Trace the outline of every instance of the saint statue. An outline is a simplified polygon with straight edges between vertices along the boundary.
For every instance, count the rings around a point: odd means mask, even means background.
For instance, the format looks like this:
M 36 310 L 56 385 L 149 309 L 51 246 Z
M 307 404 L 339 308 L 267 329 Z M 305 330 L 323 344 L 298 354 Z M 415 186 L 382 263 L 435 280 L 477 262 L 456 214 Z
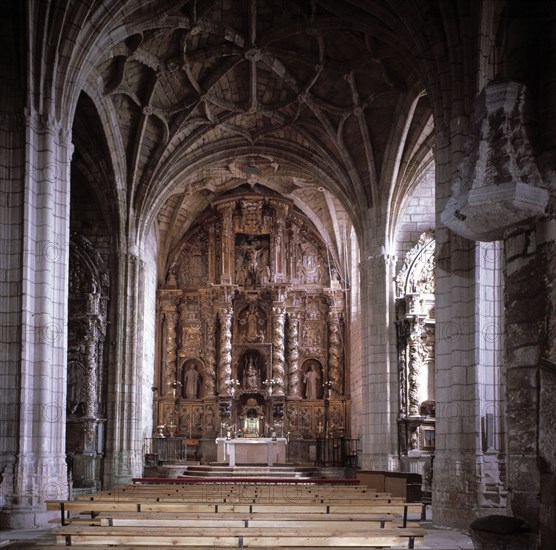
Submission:
M 197 398 L 198 385 L 199 379 L 199 374 L 194 364 L 191 364 L 188 369 L 185 373 L 183 377 L 183 386 L 185 393 L 185 398 Z
M 320 380 L 320 376 L 313 363 L 310 368 L 306 373 L 304 377 L 304 381 L 306 385 L 306 399 L 318 399 L 317 395 L 318 381 Z
M 253 341 L 256 337 L 257 333 L 257 329 L 258 315 L 256 306 L 252 305 L 249 309 L 247 317 L 247 333 L 249 341 Z

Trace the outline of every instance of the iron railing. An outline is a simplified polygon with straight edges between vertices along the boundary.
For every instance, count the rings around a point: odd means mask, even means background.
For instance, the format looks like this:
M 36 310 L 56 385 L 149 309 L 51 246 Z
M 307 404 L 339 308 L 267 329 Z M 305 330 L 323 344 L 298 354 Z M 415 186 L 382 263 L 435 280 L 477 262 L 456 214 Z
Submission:
M 324 467 L 333 467 L 358 468 L 358 457 L 359 453 L 358 448 L 359 440 L 350 438 L 324 437 L 316 439 L 317 447 L 317 466 Z
M 145 465 L 150 466 L 169 464 L 185 464 L 187 461 L 187 440 L 183 438 L 145 438 L 144 445 L 144 451 L 143 455 L 145 460 Z

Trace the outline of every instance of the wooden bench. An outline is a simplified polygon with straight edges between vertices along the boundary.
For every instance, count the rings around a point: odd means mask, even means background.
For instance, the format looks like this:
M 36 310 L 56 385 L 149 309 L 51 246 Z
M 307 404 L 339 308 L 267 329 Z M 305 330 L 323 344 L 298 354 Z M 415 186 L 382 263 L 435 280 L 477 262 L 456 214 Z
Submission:
M 287 504 L 286 508 L 284 504 L 253 503 L 249 504 L 221 503 L 201 503 L 130 501 L 119 502 L 113 501 L 47 501 L 47 510 L 59 510 L 62 526 L 66 521 L 66 514 L 71 512 L 88 513 L 93 518 L 102 513 L 120 512 L 137 513 L 147 512 L 162 513 L 208 513 L 212 514 L 233 513 L 253 514 L 262 513 L 283 514 L 286 509 L 288 514 L 296 513 L 329 515 L 334 514 L 350 514 L 383 515 L 388 514 L 403 517 L 403 526 L 407 525 L 409 514 L 416 514 L 420 517 L 422 510 L 422 505 L 417 503 L 383 504 L 376 503 L 365 505 L 346 503 L 323 504 L 319 503 Z
M 97 545 L 176 547 L 176 546 L 257 548 L 282 547 L 351 547 L 368 548 L 404 545 L 411 549 L 422 542 L 424 533 L 415 522 L 408 521 L 410 514 L 421 515 L 422 504 L 407 504 L 401 499 L 359 487 L 353 492 L 349 486 L 325 486 L 309 490 L 304 485 L 284 491 L 284 486 L 232 484 L 212 495 L 208 490 L 172 484 L 162 484 L 155 486 L 127 486 L 70 501 L 47 501 L 47 510 L 59 510 L 61 526 L 55 532 L 58 544 L 87 548 Z
M 81 544 L 130 545 L 158 547 L 162 545 L 203 547 L 226 546 L 239 548 L 248 547 L 306 547 L 351 547 L 356 546 L 370 548 L 406 544 L 408 548 L 414 548 L 416 541 L 421 542 L 424 534 L 421 529 L 412 529 L 386 528 L 370 531 L 366 526 L 346 523 L 341 527 L 323 525 L 316 531 L 311 531 L 304 527 L 291 527 L 287 529 L 267 527 L 161 527 L 113 526 L 109 527 L 69 526 L 61 527 L 56 530 L 56 540 L 58 544 L 69 546 Z

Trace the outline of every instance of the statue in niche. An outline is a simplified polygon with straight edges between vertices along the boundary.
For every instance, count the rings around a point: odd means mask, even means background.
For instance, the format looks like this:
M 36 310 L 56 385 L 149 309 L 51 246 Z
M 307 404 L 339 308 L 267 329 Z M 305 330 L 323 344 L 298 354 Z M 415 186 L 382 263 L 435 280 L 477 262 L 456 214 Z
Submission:
M 248 340 L 252 341 L 257 335 L 258 312 L 256 306 L 250 306 L 249 311 L 247 315 L 247 336 Z
M 318 368 L 315 363 L 311 363 L 309 368 L 306 372 L 304 376 L 305 390 L 305 397 L 308 399 L 318 399 L 318 383 L 320 379 L 320 374 Z
M 243 336 L 243 342 L 255 342 L 262 343 L 264 340 L 264 330 L 258 328 L 259 324 L 264 324 L 264 320 L 261 315 L 256 305 L 251 305 L 248 309 L 246 315 L 239 321 L 241 325 L 245 325 L 246 327 Z
M 191 362 L 187 367 L 183 374 L 182 390 L 185 398 L 192 399 L 197 398 L 199 384 L 199 380 L 200 376 L 195 364 L 196 363 Z
M 259 370 L 256 365 L 253 356 L 249 355 L 245 361 L 245 365 L 243 375 L 243 385 L 245 390 L 251 390 L 260 389 L 260 375 Z

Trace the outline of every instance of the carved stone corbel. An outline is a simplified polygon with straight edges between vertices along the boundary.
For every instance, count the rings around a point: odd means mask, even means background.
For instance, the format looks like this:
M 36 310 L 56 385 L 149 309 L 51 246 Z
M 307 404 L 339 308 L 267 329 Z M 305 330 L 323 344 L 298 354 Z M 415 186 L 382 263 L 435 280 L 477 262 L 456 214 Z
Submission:
M 441 215 L 441 221 L 455 233 L 472 240 L 490 241 L 502 239 L 506 230 L 512 227 L 533 221 L 544 213 L 548 200 L 548 191 L 544 187 L 527 133 L 524 113 L 526 104 L 524 84 L 512 81 L 490 83 L 477 98 L 471 123 L 471 136 L 466 145 L 464 160 L 460 166 L 460 174 L 453 186 L 452 195 Z

